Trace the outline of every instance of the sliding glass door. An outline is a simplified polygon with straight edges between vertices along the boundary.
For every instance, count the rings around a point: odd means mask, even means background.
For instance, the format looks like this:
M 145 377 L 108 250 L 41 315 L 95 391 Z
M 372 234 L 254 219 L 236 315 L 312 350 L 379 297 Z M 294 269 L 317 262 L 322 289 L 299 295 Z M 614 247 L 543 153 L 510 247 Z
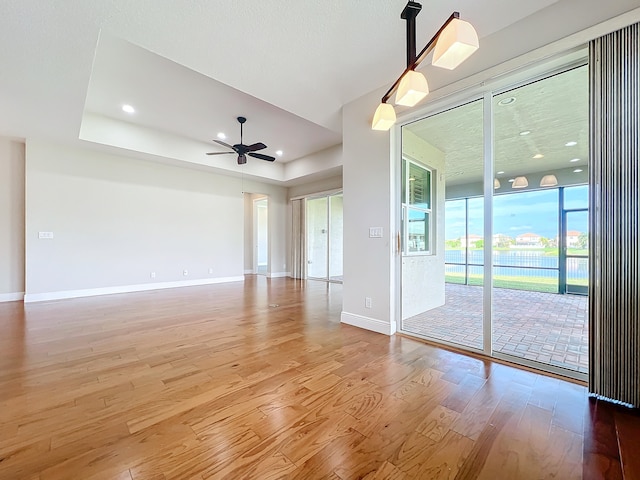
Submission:
M 587 166 L 588 152 L 588 67 L 579 66 L 498 94 L 486 92 L 483 98 L 401 126 L 402 170 L 400 183 L 401 249 L 401 331 L 451 345 L 570 376 L 579 377 L 587 372 L 588 328 L 587 322 L 588 206 Z M 430 202 L 424 200 L 423 170 L 429 172 Z M 422 232 L 426 221 L 431 227 Z
M 483 193 L 483 150 L 482 101 L 478 100 L 404 126 L 402 130 L 402 170 L 401 187 L 402 221 L 401 234 L 402 330 L 449 344 L 477 350 L 483 350 L 483 228 L 484 222 Z M 465 182 L 479 197 L 446 203 L 446 192 L 466 190 Z
M 307 235 L 307 277 L 313 279 L 337 282 L 342 282 L 343 253 L 343 214 L 342 193 L 327 195 L 307 199 L 307 223 L 306 227 Z

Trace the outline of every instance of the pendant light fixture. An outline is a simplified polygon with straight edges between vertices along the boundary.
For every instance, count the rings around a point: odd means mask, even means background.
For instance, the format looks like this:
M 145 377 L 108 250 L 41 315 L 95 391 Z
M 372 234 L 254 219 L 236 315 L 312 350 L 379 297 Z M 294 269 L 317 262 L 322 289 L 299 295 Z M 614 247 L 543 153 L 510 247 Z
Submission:
M 558 181 L 556 176 L 551 174 L 550 175 L 546 175 L 541 179 L 540 186 L 543 187 L 552 187 L 558 185 Z
M 494 189 L 499 189 L 501 186 L 500 182 L 496 177 L 494 180 Z
M 512 188 L 516 189 L 520 188 L 524 188 L 528 186 L 528 182 L 526 177 L 524 176 L 519 176 L 514 179 L 514 180 L 512 184 Z
M 395 111 L 392 105 L 384 103 L 381 103 L 376 110 L 373 120 L 372 127 L 373 130 L 387 131 L 395 124 L 396 120 L 396 116 Z
M 479 47 L 479 43 L 477 33 L 471 24 L 456 17 L 442 32 L 437 42 L 432 60 L 432 65 L 442 68 L 453 70 L 475 52 Z
M 404 74 L 398 88 L 396 95 L 396 104 L 406 106 L 413 107 L 423 99 L 429 92 L 427 81 L 423 74 L 412 70 L 410 70 Z
M 435 49 L 432 64 L 441 68 L 454 69 L 479 48 L 478 37 L 472 25 L 459 19 L 459 12 L 453 12 L 447 20 L 419 53 L 416 55 L 416 17 L 423 7 L 420 3 L 409 1 L 401 13 L 401 18 L 406 21 L 406 39 L 407 67 L 383 97 L 381 103 L 376 110 L 372 124 L 372 129 L 385 131 L 390 129 L 396 120 L 395 111 L 391 105 L 387 103 L 396 91 L 396 104 L 411 107 L 420 102 L 429 92 L 427 81 L 423 74 L 415 70 L 426 57 Z

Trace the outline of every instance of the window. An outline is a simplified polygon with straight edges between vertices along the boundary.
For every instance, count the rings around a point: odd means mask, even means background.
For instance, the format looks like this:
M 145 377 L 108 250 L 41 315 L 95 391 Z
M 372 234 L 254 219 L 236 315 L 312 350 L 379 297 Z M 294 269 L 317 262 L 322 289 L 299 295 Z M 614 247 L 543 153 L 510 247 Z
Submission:
M 432 171 L 412 161 L 405 159 L 403 163 L 402 197 L 403 239 L 403 254 L 432 254 Z

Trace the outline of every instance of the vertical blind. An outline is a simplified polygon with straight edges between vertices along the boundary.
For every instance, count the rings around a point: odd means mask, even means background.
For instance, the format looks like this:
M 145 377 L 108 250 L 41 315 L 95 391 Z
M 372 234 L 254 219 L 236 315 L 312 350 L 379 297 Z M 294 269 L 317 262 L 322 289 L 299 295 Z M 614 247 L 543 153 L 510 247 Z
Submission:
M 590 45 L 590 186 L 592 194 L 590 201 L 590 243 L 592 251 L 590 262 L 590 361 L 589 390 L 593 394 L 640 408 L 640 258 L 639 217 L 640 76 L 640 24 L 636 24 L 592 41 Z

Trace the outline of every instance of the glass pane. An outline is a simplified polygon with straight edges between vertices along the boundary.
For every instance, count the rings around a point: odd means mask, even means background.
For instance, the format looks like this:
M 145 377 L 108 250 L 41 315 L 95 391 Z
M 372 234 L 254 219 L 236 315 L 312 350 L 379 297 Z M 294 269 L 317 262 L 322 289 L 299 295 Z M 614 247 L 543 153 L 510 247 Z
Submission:
M 343 270 L 343 197 L 341 193 L 340 195 L 334 195 L 329 197 L 330 205 L 330 226 L 329 279 L 335 281 L 342 281 Z
M 462 239 L 466 234 L 466 200 L 450 200 L 445 202 L 445 261 L 447 265 L 452 264 L 464 264 L 466 257 L 466 249 L 462 244 Z
M 409 164 L 409 176 L 408 180 L 409 184 L 409 193 L 408 204 L 425 209 L 431 209 L 431 172 L 411 162 Z
M 456 265 L 447 263 L 445 266 L 445 281 L 448 283 L 465 284 L 466 282 L 465 265 Z
M 557 268 L 551 269 L 546 269 L 519 267 L 494 267 L 494 287 L 497 288 L 544 292 L 553 293 L 558 293 L 558 283 L 559 273 Z
M 581 362 L 579 351 L 588 349 L 588 334 L 585 297 L 560 294 L 564 289 L 560 282 L 565 265 L 559 264 L 560 198 L 559 188 L 564 186 L 565 208 L 586 208 L 588 200 L 588 192 L 583 185 L 586 181 L 589 146 L 588 109 L 588 69 L 584 66 L 506 92 L 493 98 L 495 134 L 494 143 L 494 168 L 496 179 L 494 191 L 493 246 L 493 293 L 492 298 L 493 350 L 532 361 L 586 373 L 586 364 Z M 575 243 L 580 235 L 571 235 L 571 242 Z
M 566 237 L 567 255 L 588 255 L 588 211 L 580 211 L 578 212 L 567 212 L 566 216 L 567 220 L 566 233 Z
M 429 214 L 423 211 L 408 208 L 408 218 L 407 233 L 408 243 L 407 241 L 408 252 L 427 252 L 429 244 L 429 231 L 430 227 Z
M 585 295 L 589 294 L 588 293 L 588 211 L 566 212 L 566 241 L 565 239 L 567 257 L 566 260 L 566 292 Z
M 467 206 L 468 212 L 468 235 L 465 239 L 464 245 L 467 249 L 467 257 L 469 265 L 478 266 L 484 265 L 484 197 L 476 197 L 474 198 L 469 198 Z
M 409 163 L 409 196 L 404 217 L 407 222 L 407 250 L 417 251 L 424 235 L 426 245 L 429 237 L 433 247 L 430 255 L 405 255 L 402 260 L 402 330 L 432 339 L 481 350 L 483 343 L 483 301 L 482 288 L 474 285 L 482 283 L 482 267 L 475 267 L 465 264 L 469 254 L 481 262 L 483 257 L 483 216 L 482 205 L 483 183 L 483 110 L 481 101 L 476 101 L 418 121 L 402 127 L 402 141 L 403 155 L 424 164 L 429 170 Z M 466 217 L 467 203 L 472 196 L 470 218 Z M 474 284 L 467 286 L 468 270 Z M 445 197 L 442 205 L 435 199 Z
M 308 265 L 308 269 L 307 273 L 309 278 L 327 278 L 328 273 L 327 269 L 328 253 L 328 211 L 327 207 L 328 203 L 327 196 L 321 198 L 309 199 L 307 202 L 307 220 L 308 256 L 307 261 Z
M 588 280 L 589 272 L 588 268 L 589 262 L 588 258 L 578 258 L 572 257 L 567 259 L 567 284 L 573 286 L 580 286 L 586 288 L 588 287 Z
M 407 200 L 406 196 L 408 179 L 406 170 L 407 170 L 408 161 L 407 161 L 403 159 L 402 164 L 401 188 L 402 190 L 401 202 L 403 205 L 406 204 Z
M 564 209 L 577 209 L 588 208 L 588 201 L 589 189 L 588 185 L 580 185 L 578 186 L 568 187 L 564 189 Z

